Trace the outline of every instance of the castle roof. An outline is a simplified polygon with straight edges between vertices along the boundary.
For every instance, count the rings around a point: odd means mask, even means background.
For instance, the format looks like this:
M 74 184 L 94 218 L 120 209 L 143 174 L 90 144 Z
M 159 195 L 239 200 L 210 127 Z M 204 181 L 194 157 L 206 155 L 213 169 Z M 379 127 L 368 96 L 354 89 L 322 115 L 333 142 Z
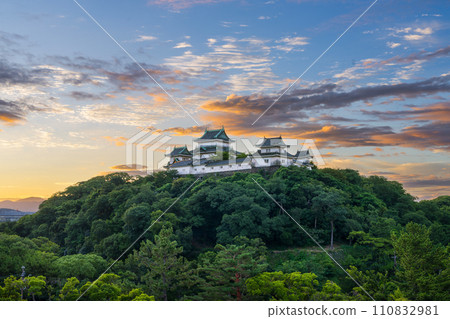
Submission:
M 225 141 L 229 141 L 230 139 L 227 135 L 223 127 L 221 129 L 211 130 L 209 130 L 205 129 L 205 131 L 202 137 L 198 138 L 201 140 L 220 139 Z
M 179 147 L 174 148 L 170 154 L 170 156 L 177 156 L 179 155 L 192 156 L 192 153 L 188 150 L 186 144 L 185 146 Z
M 286 146 L 281 136 L 277 137 L 268 138 L 264 137 L 264 139 L 262 143 L 261 142 L 260 147 L 265 147 L 282 146 Z

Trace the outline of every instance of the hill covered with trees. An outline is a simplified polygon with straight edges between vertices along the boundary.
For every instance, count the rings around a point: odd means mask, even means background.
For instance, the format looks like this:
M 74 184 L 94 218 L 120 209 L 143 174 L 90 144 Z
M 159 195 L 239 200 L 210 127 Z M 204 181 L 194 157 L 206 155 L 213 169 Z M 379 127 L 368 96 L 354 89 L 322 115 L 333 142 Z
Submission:
M 37 213 L 23 217 L 18 222 L 0 223 L 0 300 L 75 300 L 82 294 L 81 300 L 370 300 L 365 291 L 377 300 L 450 300 L 449 248 L 450 226 L 450 196 L 417 202 L 400 184 L 377 176 L 363 177 L 355 170 L 313 169 L 283 167 L 274 172 L 236 173 L 232 176 L 207 176 L 197 181 L 195 176 L 179 177 L 172 171 L 141 177 L 119 173 L 96 177 L 69 187 L 42 203 Z M 351 276 L 338 267 L 283 210 L 290 214 Z M 260 188 L 258 183 L 281 205 L 282 209 Z M 26 267 L 26 277 L 20 278 L 22 264 Z M 130 250 L 125 250 L 148 229 Z M 120 257 L 107 273 L 101 274 Z

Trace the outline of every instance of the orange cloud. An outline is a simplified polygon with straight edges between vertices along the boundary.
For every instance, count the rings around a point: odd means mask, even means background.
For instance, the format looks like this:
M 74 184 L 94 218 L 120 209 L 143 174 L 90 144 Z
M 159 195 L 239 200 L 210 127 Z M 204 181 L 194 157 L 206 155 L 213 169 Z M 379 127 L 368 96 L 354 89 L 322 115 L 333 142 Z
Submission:
M 103 138 L 110 142 L 115 144 L 117 146 L 124 146 L 126 141 L 128 140 L 127 138 L 120 136 L 119 137 L 103 136 Z
M 440 102 L 442 103 L 437 103 L 423 108 L 419 107 L 412 107 L 413 111 L 414 110 L 418 112 L 413 117 L 414 119 L 423 120 L 433 120 L 437 121 L 450 122 L 450 102 Z
M 352 157 L 356 158 L 371 157 L 376 156 L 372 153 L 364 153 L 366 154 L 358 155 L 353 155 Z
M 188 135 L 188 136 L 204 132 L 206 126 L 195 126 L 187 128 L 179 127 L 174 127 L 162 130 L 156 130 L 156 132 L 167 132 L 174 133 L 174 135 L 180 136 L 184 136 Z
M 147 95 L 151 96 L 154 100 L 155 102 L 159 104 L 167 102 L 168 98 L 166 94 L 164 93 L 147 93 Z
M 0 121 L 4 122 L 7 125 L 14 125 L 22 121 L 22 120 L 20 117 L 10 113 L 4 112 L 0 112 Z

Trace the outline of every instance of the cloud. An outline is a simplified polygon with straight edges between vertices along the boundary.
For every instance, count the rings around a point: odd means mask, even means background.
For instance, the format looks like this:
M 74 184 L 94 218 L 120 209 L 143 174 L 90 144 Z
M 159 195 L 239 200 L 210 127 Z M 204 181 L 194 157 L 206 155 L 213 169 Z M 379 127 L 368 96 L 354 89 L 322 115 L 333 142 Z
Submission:
M 174 48 L 185 48 L 192 47 L 192 45 L 186 42 L 182 42 L 178 43 L 175 47 L 174 45 Z
M 415 41 L 424 39 L 425 36 L 424 35 L 416 34 L 412 34 L 410 35 L 406 35 L 405 34 L 404 39 L 410 41 Z
M 421 107 L 409 106 L 407 110 L 395 111 L 372 111 L 362 110 L 363 113 L 371 116 L 375 116 L 382 120 L 400 120 L 431 121 L 450 122 L 450 102 L 440 102 L 434 104 Z
M 147 2 L 150 5 L 157 5 L 161 6 L 168 7 L 175 10 L 185 9 L 195 5 L 214 4 L 222 2 L 228 2 L 233 0 L 152 0 Z
M 413 53 L 405 57 L 396 56 L 392 58 L 383 61 L 382 64 L 395 63 L 408 63 L 420 61 L 428 61 L 435 58 L 444 57 L 449 55 L 450 53 L 450 45 L 445 47 L 444 47 L 432 52 L 430 52 L 422 50 L 423 51 Z
M 25 104 L 20 104 L 10 101 L 5 101 L 0 99 L 0 120 L 5 124 L 10 125 L 14 125 L 19 123 L 25 120 L 26 113 L 37 110 L 33 107 Z
M 279 40 L 275 42 L 280 43 L 286 43 L 287 45 L 294 46 L 300 46 L 309 44 L 308 39 L 307 37 L 286 37 Z
M 158 130 L 155 132 L 167 132 L 172 133 L 178 136 L 185 136 L 185 135 L 189 136 L 201 133 L 203 133 L 207 127 L 205 126 L 194 126 L 192 127 L 187 128 L 179 127 L 173 127 L 162 130 Z
M 438 149 L 450 151 L 450 124 L 443 122 L 433 122 L 425 125 L 414 125 L 403 128 L 400 132 L 396 133 L 377 135 L 372 136 L 372 140 L 378 145 L 391 145 L 415 148 L 420 150 L 431 149 Z
M 78 91 L 73 91 L 71 92 L 70 93 L 70 97 L 71 97 L 77 100 L 99 100 L 103 98 L 103 97 L 98 95 L 86 92 Z
M 158 38 L 154 36 L 144 35 L 139 35 L 137 39 L 136 40 L 137 42 L 152 41 L 157 39 Z
M 371 157 L 376 156 L 372 153 L 364 153 L 366 154 L 358 155 L 354 155 L 351 157 L 360 158 L 367 157 Z
M 203 103 L 200 108 L 207 112 L 200 116 L 204 122 L 219 125 L 225 125 L 234 135 L 275 134 L 282 133 L 293 138 L 314 138 L 321 146 L 337 147 L 374 146 L 378 147 L 394 145 L 422 149 L 448 149 L 450 136 L 449 125 L 435 123 L 406 127 L 397 131 L 388 125 L 341 125 L 334 122 L 326 122 L 327 117 L 332 111 L 348 107 L 356 103 L 363 103 L 382 98 L 391 97 L 416 98 L 442 92 L 450 92 L 450 76 L 441 76 L 417 82 L 362 87 L 347 91 L 343 91 L 341 87 L 332 83 L 313 86 L 309 88 L 296 88 L 286 93 L 255 125 L 251 125 L 256 118 L 271 105 L 277 96 L 259 94 L 245 95 L 229 95 L 226 100 L 213 100 Z M 442 116 L 443 106 L 436 105 L 433 109 L 435 113 L 430 112 L 414 115 L 420 120 Z M 315 114 L 315 121 L 311 121 L 309 114 Z M 326 115 L 322 120 L 320 115 Z
M 430 179 L 416 179 L 407 181 L 403 184 L 407 187 L 415 188 L 420 187 L 430 187 L 443 186 L 450 187 L 450 178 L 443 179 L 434 177 L 436 178 Z
M 120 70 L 111 70 L 103 69 L 97 70 L 105 76 L 107 81 L 121 91 L 147 91 L 149 83 L 154 84 L 153 80 L 137 65 L 133 63 L 125 64 Z M 188 75 L 187 73 L 180 70 L 176 70 L 170 69 L 164 66 L 151 65 L 144 63 L 139 63 L 146 71 L 148 73 L 158 81 L 168 84 L 175 84 L 185 80 Z
M 117 146 L 124 146 L 126 141 L 128 140 L 128 139 L 122 136 L 115 137 L 109 136 L 103 136 L 104 139 L 116 145 Z
M 421 28 L 419 27 L 413 28 L 414 27 L 397 28 L 389 28 L 387 29 L 393 31 L 392 35 L 397 37 L 401 37 L 406 40 L 409 41 L 415 41 L 422 40 L 427 36 L 433 34 L 435 30 L 434 31 L 432 27 L 429 26 Z
M 388 46 L 393 49 L 394 48 L 395 48 L 401 45 L 400 43 L 392 42 L 387 42 L 387 46 Z
M 414 31 L 421 34 L 426 35 L 428 35 L 433 33 L 433 31 L 431 27 L 426 27 L 424 28 L 416 28 Z
M 260 16 L 256 19 L 263 20 L 268 20 L 272 18 L 268 16 L 267 16 Z
M 160 107 L 152 102 L 142 97 L 140 98 L 132 99 L 126 104 L 120 104 L 122 105 L 103 103 L 91 104 L 83 106 L 73 115 L 72 120 L 74 122 L 86 121 L 105 124 L 105 123 L 129 126 L 145 127 L 159 123 L 167 118 L 167 114 L 174 114 L 172 118 L 180 117 L 184 117 L 184 113 L 180 113 L 178 106 L 171 104 L 165 105 L 164 108 Z
M 303 46 L 309 44 L 310 43 L 306 40 L 309 38 L 305 37 L 286 37 L 276 41 L 274 42 L 279 43 L 281 44 L 279 45 L 274 46 L 275 49 L 281 50 L 286 52 L 297 51 L 303 51 L 303 49 L 297 49 L 295 48 L 299 46 Z
M 440 14 L 423 14 L 420 16 L 426 17 L 430 16 L 435 17 L 442 17 L 442 15 Z
M 391 82 L 397 82 L 400 80 L 406 80 L 411 78 L 414 73 L 422 69 L 422 64 L 433 59 L 449 56 L 450 52 L 450 45 L 431 52 L 423 50 L 421 51 L 412 53 L 407 56 L 395 56 L 391 58 L 383 60 L 370 58 L 359 61 L 355 66 L 348 68 L 342 72 L 334 75 L 335 78 L 350 80 L 360 79 L 377 74 L 378 72 L 386 70 L 388 67 L 392 68 L 397 67 L 394 69 L 396 77 L 391 76 Z M 398 64 L 406 65 L 398 69 Z
M 281 83 L 271 69 L 272 61 L 270 54 L 270 48 L 263 39 L 252 38 L 238 39 L 231 37 L 226 37 L 221 40 L 213 39 L 208 39 L 208 46 L 211 50 L 201 55 L 194 54 L 190 51 L 185 51 L 183 55 L 167 58 L 165 64 L 168 68 L 180 70 L 188 74 L 192 77 L 204 81 L 217 80 L 219 73 L 223 77 L 228 77 L 221 82 L 228 85 L 228 90 L 233 92 L 262 90 L 273 88 Z
M 300 111 L 318 108 L 325 109 L 334 109 L 348 106 L 355 102 L 362 101 L 367 101 L 383 97 L 394 96 L 400 96 L 415 97 L 432 94 L 439 92 L 450 92 L 450 76 L 443 76 L 441 77 L 435 77 L 419 82 L 372 86 L 358 88 L 345 92 L 337 90 L 339 87 L 332 84 L 325 86 L 320 86 L 311 91 L 306 91 L 300 88 L 293 89 L 283 96 L 272 109 L 267 112 L 269 116 L 285 112 L 292 113 Z M 258 113 L 263 112 L 274 99 L 273 97 L 261 95 L 239 96 L 228 96 L 227 101 L 212 101 L 204 104 L 202 108 L 206 110 L 241 114 Z

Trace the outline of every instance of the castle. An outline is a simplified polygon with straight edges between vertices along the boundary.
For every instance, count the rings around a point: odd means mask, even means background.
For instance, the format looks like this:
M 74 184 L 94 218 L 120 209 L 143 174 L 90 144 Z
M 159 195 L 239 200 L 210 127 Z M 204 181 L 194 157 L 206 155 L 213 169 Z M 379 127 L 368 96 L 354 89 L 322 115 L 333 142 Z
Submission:
M 313 158 L 309 151 L 299 151 L 295 154 L 290 154 L 287 150 L 288 146 L 284 142 L 281 136 L 270 138 L 264 138 L 262 142 L 258 146 L 258 150 L 253 154 L 246 154 L 239 152 L 231 147 L 233 141 L 227 135 L 223 126 L 221 129 L 209 130 L 206 129 L 203 135 L 199 138 L 195 140 L 194 148 L 191 152 L 186 146 L 174 148 L 172 152 L 166 156 L 170 157 L 169 162 L 166 168 L 177 170 L 180 175 L 194 174 L 192 175 L 248 170 L 255 168 L 264 168 L 276 166 L 288 166 L 293 165 L 300 166 L 309 165 Z

